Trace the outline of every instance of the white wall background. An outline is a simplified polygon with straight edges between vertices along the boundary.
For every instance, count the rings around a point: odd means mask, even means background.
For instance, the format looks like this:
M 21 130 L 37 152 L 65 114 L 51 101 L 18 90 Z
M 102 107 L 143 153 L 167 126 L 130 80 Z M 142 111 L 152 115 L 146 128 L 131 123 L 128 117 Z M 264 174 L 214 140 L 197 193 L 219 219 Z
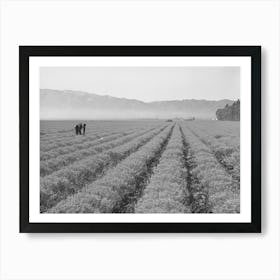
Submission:
M 0 279 L 198 279 L 280 279 L 280 228 L 279 189 L 280 185 L 279 168 L 279 105 L 280 1 L 276 0 L 194 1 L 103 1 L 13 1 L 1 0 L 0 4 L 1 82 L 1 129 L 0 220 Z M 18 45 L 71 45 L 238 45 L 255 44 L 263 46 L 262 90 L 263 158 L 263 234 L 258 234 L 133 234 L 19 234 L 19 228 L 18 117 Z

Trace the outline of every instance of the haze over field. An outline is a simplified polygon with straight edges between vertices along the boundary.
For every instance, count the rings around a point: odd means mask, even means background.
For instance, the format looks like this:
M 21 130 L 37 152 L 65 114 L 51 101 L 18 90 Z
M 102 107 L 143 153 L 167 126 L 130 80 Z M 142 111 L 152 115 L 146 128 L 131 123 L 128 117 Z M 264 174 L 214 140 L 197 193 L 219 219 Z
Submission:
M 103 96 L 95 94 L 90 94 L 85 92 L 64 90 L 66 91 L 60 91 L 48 89 L 40 89 L 40 111 L 41 119 L 118 119 L 153 118 L 188 118 L 192 117 L 208 119 L 211 118 L 215 118 L 215 113 L 218 108 L 222 108 L 227 104 L 233 104 L 232 100 L 225 99 L 217 101 L 205 100 L 181 100 L 167 101 L 145 102 L 137 100 L 107 96 Z
M 41 119 L 124 119 L 147 118 L 204 118 L 208 119 L 215 118 L 215 111 L 240 98 L 240 67 L 235 67 L 40 67 L 40 91 Z

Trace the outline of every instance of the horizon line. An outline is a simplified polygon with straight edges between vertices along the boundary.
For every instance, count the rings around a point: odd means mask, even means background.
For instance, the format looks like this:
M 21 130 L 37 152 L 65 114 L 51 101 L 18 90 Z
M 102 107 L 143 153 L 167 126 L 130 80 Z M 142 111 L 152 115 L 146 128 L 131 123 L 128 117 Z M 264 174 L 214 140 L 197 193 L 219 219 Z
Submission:
M 145 101 L 133 98 L 120 97 L 116 97 L 108 94 L 99 94 L 82 90 L 76 89 L 60 89 L 44 88 L 40 88 L 40 92 L 42 90 L 50 90 L 64 92 L 66 91 L 79 92 L 87 94 L 91 94 L 100 96 L 105 97 L 110 97 L 120 99 L 132 100 L 145 103 L 165 102 L 172 101 L 182 101 L 186 100 L 205 101 L 219 101 L 226 100 L 233 101 L 240 100 L 240 97 L 236 99 L 230 99 L 226 98 L 220 99 L 196 99 L 192 98 L 186 99 L 175 99 L 163 100 Z M 40 93 L 41 95 L 41 92 Z

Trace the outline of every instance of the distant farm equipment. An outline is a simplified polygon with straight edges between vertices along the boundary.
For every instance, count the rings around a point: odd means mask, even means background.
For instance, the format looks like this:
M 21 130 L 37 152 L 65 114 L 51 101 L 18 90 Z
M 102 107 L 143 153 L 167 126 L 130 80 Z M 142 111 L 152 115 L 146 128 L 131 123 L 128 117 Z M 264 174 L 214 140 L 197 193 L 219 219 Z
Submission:
M 184 119 L 187 121 L 194 121 L 195 119 L 195 117 L 191 117 L 193 118 Z

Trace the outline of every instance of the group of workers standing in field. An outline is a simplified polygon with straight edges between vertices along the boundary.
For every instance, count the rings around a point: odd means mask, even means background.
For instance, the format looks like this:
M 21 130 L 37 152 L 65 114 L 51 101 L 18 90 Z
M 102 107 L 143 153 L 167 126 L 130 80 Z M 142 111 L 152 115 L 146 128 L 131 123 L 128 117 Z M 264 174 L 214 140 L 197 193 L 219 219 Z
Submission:
M 76 135 L 85 135 L 86 126 L 85 122 L 84 124 L 82 123 L 78 123 L 80 124 L 76 124 L 75 127 L 75 131 Z

